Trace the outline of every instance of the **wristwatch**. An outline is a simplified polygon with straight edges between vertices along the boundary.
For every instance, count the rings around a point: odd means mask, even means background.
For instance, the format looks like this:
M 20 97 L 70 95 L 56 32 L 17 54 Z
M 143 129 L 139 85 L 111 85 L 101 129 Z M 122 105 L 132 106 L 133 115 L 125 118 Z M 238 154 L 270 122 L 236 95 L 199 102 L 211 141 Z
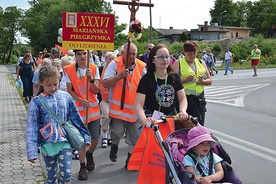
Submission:
M 96 81 L 93 79 L 88 82 L 93 83 Z

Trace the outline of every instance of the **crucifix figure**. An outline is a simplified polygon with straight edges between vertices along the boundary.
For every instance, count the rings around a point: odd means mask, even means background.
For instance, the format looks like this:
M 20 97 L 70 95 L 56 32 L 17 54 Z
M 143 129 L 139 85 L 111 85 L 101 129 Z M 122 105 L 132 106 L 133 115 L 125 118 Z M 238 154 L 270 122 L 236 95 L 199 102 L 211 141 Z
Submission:
M 119 1 L 113 0 L 113 4 L 115 4 L 128 5 L 128 9 L 129 9 L 131 14 L 130 17 L 130 23 L 136 20 L 136 13 L 139 9 L 140 6 L 149 7 L 153 7 L 153 4 L 149 3 L 140 3 L 139 0 L 132 0 L 131 2 Z M 122 92 L 121 100 L 121 104 L 120 107 L 122 111 L 124 107 L 125 96 L 126 80 L 126 79 L 127 78 L 124 78 Z M 125 55 L 129 56 L 130 45 L 131 39 L 132 38 L 128 37 L 128 41 L 127 54 Z M 134 32 L 134 30 L 130 28 L 132 27 L 130 25 L 129 28 L 129 32 Z M 127 65 L 128 61 L 125 61 L 125 69 L 127 69 Z
M 131 14 L 130 18 L 130 22 L 133 21 L 135 21 L 136 17 L 136 13 L 139 9 L 139 5 L 140 7 L 139 3 L 138 5 L 135 9 L 135 5 L 131 4 L 128 4 L 128 9 L 130 10 Z M 135 0 L 131 1 L 135 3 Z
M 129 11 L 130 9 L 131 14 L 130 18 L 130 22 L 133 21 L 135 21 L 136 17 L 136 13 L 139 9 L 140 6 L 149 7 L 153 7 L 154 5 L 150 3 L 140 3 L 139 0 L 131 0 L 131 2 L 121 1 L 113 0 L 113 4 L 129 5 L 128 6 Z

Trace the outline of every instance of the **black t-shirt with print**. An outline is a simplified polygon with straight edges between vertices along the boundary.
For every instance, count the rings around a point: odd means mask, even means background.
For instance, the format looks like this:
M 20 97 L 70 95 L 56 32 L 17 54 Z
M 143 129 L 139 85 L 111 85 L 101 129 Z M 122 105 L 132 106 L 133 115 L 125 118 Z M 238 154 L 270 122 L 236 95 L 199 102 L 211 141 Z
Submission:
M 161 102 L 161 109 L 160 111 L 166 115 L 173 113 L 176 109 L 178 112 L 179 106 L 176 92 L 184 88 L 181 82 L 180 75 L 175 73 L 173 74 L 174 78 L 174 84 L 173 81 L 173 77 L 169 74 L 167 81 L 167 85 L 165 85 L 165 79 L 157 79 L 158 87 L 157 89 L 157 86 L 156 81 L 153 73 L 146 73 L 142 78 L 139 83 L 138 87 L 137 92 L 146 95 L 145 103 L 144 105 L 146 109 L 146 114 L 152 114 L 154 110 L 159 110 L 159 103 L 157 102 Z

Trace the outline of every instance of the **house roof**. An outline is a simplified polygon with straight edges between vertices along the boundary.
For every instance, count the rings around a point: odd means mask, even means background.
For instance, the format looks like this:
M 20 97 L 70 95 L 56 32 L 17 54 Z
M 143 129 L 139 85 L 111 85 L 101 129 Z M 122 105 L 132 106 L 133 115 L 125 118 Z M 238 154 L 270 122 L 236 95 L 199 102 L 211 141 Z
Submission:
M 242 27 L 228 26 L 220 26 L 212 25 L 208 25 L 208 28 L 218 28 L 227 29 L 231 28 L 234 29 L 241 29 L 246 30 L 244 29 L 252 30 L 252 28 L 246 27 Z M 198 24 L 198 27 L 204 27 L 204 25 L 202 24 Z
M 156 31 L 164 36 L 167 36 L 177 34 L 178 35 L 183 33 L 184 32 L 189 32 L 185 29 L 157 29 L 155 28 Z

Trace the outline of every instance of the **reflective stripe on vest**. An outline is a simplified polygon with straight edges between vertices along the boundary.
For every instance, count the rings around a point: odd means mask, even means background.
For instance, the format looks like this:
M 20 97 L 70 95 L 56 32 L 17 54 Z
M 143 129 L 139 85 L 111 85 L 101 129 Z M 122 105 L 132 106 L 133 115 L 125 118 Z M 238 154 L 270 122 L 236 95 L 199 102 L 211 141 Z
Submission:
M 76 65 L 74 62 L 73 64 L 67 65 L 64 69 L 65 73 L 69 76 L 72 85 L 74 89 L 75 94 L 79 97 L 83 99 L 86 99 L 86 84 L 87 76 L 85 76 L 81 79 L 77 78 Z M 93 94 L 92 90 L 88 90 L 88 99 L 89 99 L 91 103 L 91 107 L 88 108 L 88 122 L 94 121 L 95 120 L 100 119 L 100 110 L 97 99 L 95 94 Z M 81 116 L 85 124 L 86 122 L 86 109 L 80 102 L 76 100 L 76 106 Z M 97 65 L 93 64 L 90 63 L 89 68 L 92 72 L 92 76 L 95 77 L 96 73 Z M 88 83 L 88 89 L 91 89 L 91 85 L 92 84 Z
M 188 64 L 185 58 L 181 58 L 179 64 L 180 62 L 180 69 L 181 77 L 184 78 L 189 77 L 187 76 L 192 75 L 196 77 L 193 79 L 195 80 L 184 83 L 183 85 L 186 95 L 194 95 L 196 96 L 202 93 L 204 89 L 204 86 L 198 83 L 198 76 L 202 76 L 206 74 L 206 69 L 203 64 L 201 64 L 199 60 L 197 58 L 193 61 L 195 61 L 196 68 L 196 72 L 193 71 L 193 70 Z
M 122 111 L 120 107 L 121 105 L 121 99 L 123 83 L 123 79 L 119 80 L 113 87 L 112 92 L 112 96 L 109 102 L 110 102 L 110 107 L 109 116 L 113 118 L 120 119 L 129 122 L 135 122 L 137 121 L 137 117 L 134 109 L 134 105 L 136 97 L 136 91 L 140 80 L 142 76 L 143 70 L 145 66 L 145 63 L 137 59 L 135 61 L 135 66 L 131 75 L 128 75 L 126 83 L 124 107 Z M 124 70 L 124 64 L 123 59 L 122 57 L 118 57 L 115 61 L 116 61 L 117 67 L 117 74 Z

